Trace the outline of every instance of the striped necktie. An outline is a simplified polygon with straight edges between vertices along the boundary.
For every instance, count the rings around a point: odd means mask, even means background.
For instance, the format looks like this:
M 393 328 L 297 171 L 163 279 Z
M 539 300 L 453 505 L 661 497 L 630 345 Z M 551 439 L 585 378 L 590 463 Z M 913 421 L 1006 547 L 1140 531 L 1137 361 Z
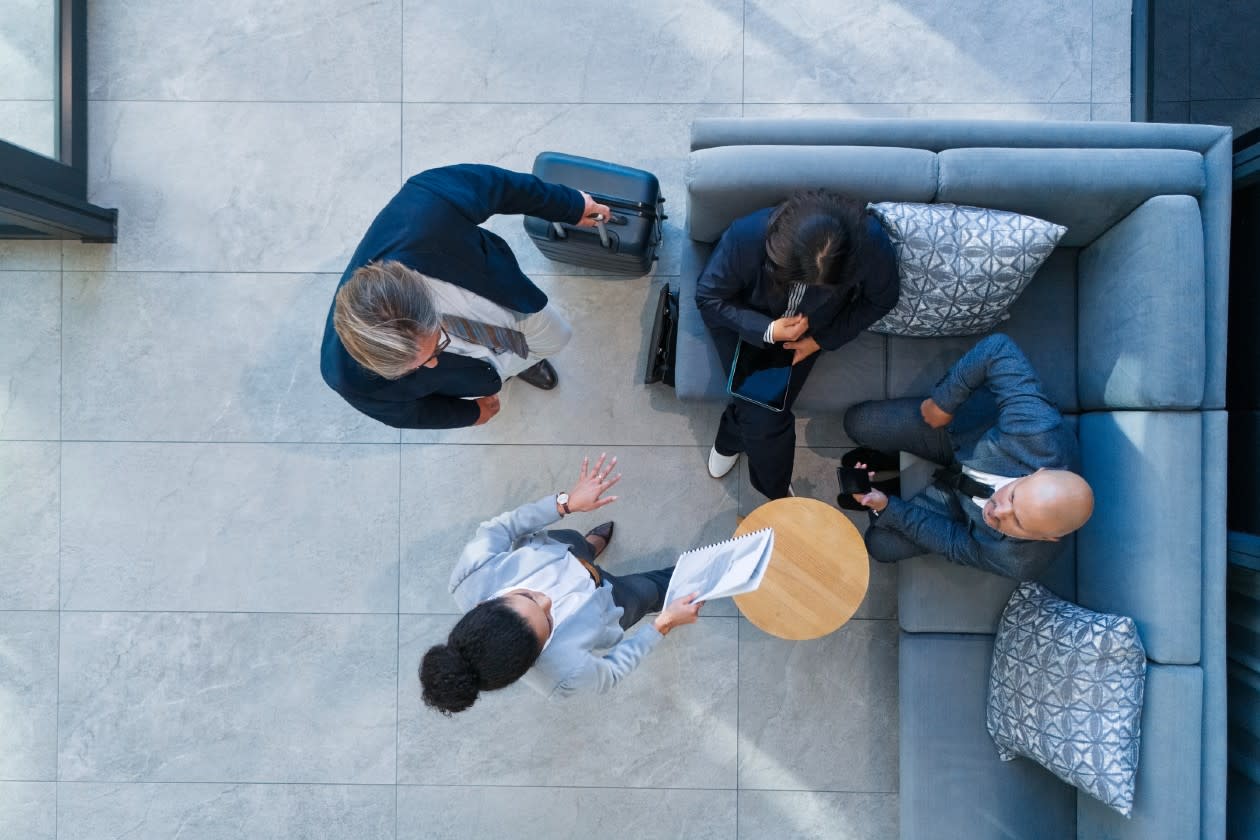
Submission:
M 517 330 L 451 315 L 442 315 L 442 324 L 448 333 L 464 340 L 484 346 L 497 353 L 510 351 L 523 359 L 527 358 L 529 351 L 528 344 L 524 334 Z

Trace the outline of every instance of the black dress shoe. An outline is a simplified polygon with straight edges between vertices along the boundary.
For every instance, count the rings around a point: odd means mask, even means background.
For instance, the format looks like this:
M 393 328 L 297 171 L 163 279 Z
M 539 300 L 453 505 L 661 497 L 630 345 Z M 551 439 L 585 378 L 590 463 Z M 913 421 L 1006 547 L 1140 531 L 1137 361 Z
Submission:
M 613 521 L 608 521 L 587 532 L 585 536 L 589 542 L 591 537 L 596 537 L 604 540 L 604 545 L 594 553 L 597 559 L 607 548 L 611 541 L 615 525 Z
M 558 383 L 558 374 L 548 360 L 544 359 L 518 374 L 517 378 L 526 383 L 543 390 L 553 390 Z

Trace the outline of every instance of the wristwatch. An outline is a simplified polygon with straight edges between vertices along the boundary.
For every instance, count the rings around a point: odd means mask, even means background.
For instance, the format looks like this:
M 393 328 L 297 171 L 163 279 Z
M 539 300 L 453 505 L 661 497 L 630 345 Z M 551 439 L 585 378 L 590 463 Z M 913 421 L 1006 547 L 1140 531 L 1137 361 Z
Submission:
M 571 513 L 568 503 L 569 501 L 569 494 L 565 492 L 558 492 L 556 498 L 556 503 L 563 511 L 566 516 Z

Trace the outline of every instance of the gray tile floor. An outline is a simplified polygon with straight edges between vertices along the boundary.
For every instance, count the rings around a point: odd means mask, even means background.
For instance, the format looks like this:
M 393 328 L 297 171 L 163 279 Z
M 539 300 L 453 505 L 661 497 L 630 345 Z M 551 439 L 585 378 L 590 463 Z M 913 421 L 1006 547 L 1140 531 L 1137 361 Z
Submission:
M 612 695 L 553 707 L 510 688 L 451 721 L 421 709 L 414 674 L 419 655 L 455 617 L 443 586 L 455 553 L 481 519 L 566 484 L 583 452 L 615 451 L 625 470 L 611 568 L 643 569 L 728 532 L 760 500 L 739 473 L 715 482 L 703 471 L 718 409 L 677 403 L 669 391 L 636 384 L 654 289 L 677 274 L 688 124 L 705 115 L 876 115 L 1126 119 L 1129 3 L 1118 0 L 831 2 L 824 0 L 648 0 L 628 5 L 410 0 L 258 4 L 245 0 L 95 0 L 90 4 L 91 200 L 121 209 L 116 246 L 0 242 L 0 836 L 19 838 L 433 838 L 516 837 L 883 838 L 897 834 L 897 703 L 895 569 L 879 567 L 858 618 L 828 638 L 797 645 L 762 635 L 725 602 L 670 638 Z M 336 278 L 369 219 L 411 171 L 466 159 L 525 169 L 547 147 L 618 160 L 658 172 L 674 212 L 656 276 L 630 280 L 589 276 L 538 257 L 510 218 L 492 222 L 577 325 L 576 341 L 556 360 L 564 382 L 550 395 L 510 383 L 501 416 L 477 432 L 397 432 L 357 416 L 320 383 L 316 347 Z M 831 466 L 847 444 L 835 418 L 802 419 L 796 489 L 829 499 Z

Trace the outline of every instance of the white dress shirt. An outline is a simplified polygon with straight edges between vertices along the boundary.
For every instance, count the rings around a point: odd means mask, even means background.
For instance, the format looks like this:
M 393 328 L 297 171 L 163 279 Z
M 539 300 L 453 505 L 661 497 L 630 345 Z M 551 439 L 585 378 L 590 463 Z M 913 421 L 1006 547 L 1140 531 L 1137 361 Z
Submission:
M 491 364 L 502 379 L 514 376 L 546 357 L 553 355 L 565 346 L 571 337 L 571 328 L 560 312 L 549 303 L 539 312 L 527 316 L 508 309 L 461 287 L 426 275 L 427 286 L 439 312 L 492 325 L 515 329 L 524 334 L 529 347 L 529 355 L 524 359 L 509 351 L 497 353 L 491 348 L 451 335 L 448 352 L 484 360 Z
M 993 487 L 995 493 L 1004 486 L 1016 480 L 1017 477 L 1008 477 L 991 474 L 976 470 L 966 466 L 962 466 L 962 472 L 972 478 L 985 484 Z M 983 508 L 988 500 L 975 497 L 970 498 L 977 506 Z

